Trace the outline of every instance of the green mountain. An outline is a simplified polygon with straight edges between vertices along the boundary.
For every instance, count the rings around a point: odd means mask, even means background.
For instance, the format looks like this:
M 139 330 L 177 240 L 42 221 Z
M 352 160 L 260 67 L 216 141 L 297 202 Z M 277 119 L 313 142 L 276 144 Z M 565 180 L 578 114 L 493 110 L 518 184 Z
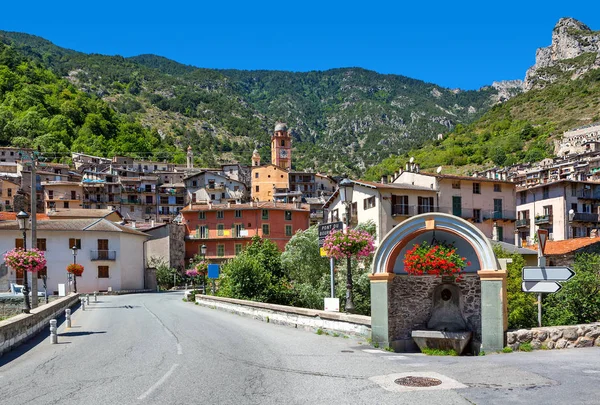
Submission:
M 600 121 L 600 32 L 594 32 L 583 24 L 570 18 L 564 18 L 558 22 L 552 33 L 552 45 L 537 51 L 536 64 L 527 71 L 524 87 L 527 91 L 493 107 L 476 121 L 468 125 L 459 125 L 441 141 L 432 141 L 407 153 L 385 159 L 381 164 L 368 168 L 366 178 L 377 179 L 384 175 L 388 175 L 404 166 L 409 156 L 414 156 L 424 169 L 440 166 L 448 166 L 444 171 L 466 174 L 486 167 L 511 165 L 522 162 L 535 162 L 554 155 L 554 142 L 568 129 Z
M 138 154 L 144 157 L 158 151 L 172 154 L 174 160 L 181 160 L 183 150 L 191 143 L 201 165 L 211 165 L 234 159 L 249 164 L 252 151 L 257 146 L 263 156 L 269 156 L 270 135 L 276 122 L 284 121 L 291 127 L 294 140 L 293 164 L 296 168 L 362 174 L 366 168 L 393 154 L 401 154 L 455 128 L 469 123 L 478 118 L 501 98 L 496 87 L 487 87 L 477 91 L 450 90 L 428 83 L 397 75 L 385 75 L 358 68 L 350 68 L 300 73 L 273 71 L 248 71 L 203 69 L 185 65 L 154 55 L 142 55 L 130 58 L 82 53 L 61 48 L 41 38 L 25 34 L 0 31 L 0 41 L 16 53 L 41 69 L 48 69 L 61 80 L 65 80 L 92 100 L 105 103 L 119 119 L 140 125 L 147 131 L 158 134 L 159 146 L 151 151 L 135 148 L 119 149 L 108 141 L 116 139 L 100 125 L 94 135 L 105 139 L 87 140 L 76 130 L 69 134 L 71 142 L 63 141 L 65 148 L 107 155 L 118 153 Z M 6 134 L 0 141 L 3 145 L 13 142 L 13 134 Z M 30 134 L 28 139 L 33 143 L 38 135 Z

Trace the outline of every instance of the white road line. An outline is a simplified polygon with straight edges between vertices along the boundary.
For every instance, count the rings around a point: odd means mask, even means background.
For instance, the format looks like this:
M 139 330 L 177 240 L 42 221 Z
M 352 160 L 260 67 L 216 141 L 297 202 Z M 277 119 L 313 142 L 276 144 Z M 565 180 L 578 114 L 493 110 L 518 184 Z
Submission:
M 144 303 L 144 307 L 147 312 L 161 325 L 166 334 L 176 340 L 177 353 L 178 355 L 182 355 L 183 353 L 181 344 L 179 343 L 178 339 L 163 323 L 154 313 L 147 308 Z
M 382 351 L 384 350 L 370 349 L 363 349 L 362 351 L 367 353 L 374 354 L 390 354 L 390 352 Z
M 407 356 L 399 355 L 395 356 L 383 356 L 388 360 L 404 360 L 408 358 Z
M 151 387 L 143 394 L 139 397 L 138 396 L 138 400 L 143 400 L 161 385 L 165 382 L 178 366 L 178 364 L 174 364 L 169 371 Z

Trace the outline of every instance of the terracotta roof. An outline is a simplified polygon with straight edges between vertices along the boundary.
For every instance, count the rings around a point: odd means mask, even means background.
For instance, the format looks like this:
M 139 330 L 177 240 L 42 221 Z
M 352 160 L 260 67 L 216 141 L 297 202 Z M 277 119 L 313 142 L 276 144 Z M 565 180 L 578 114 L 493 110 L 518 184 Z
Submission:
M 6 212 L 0 211 L 0 221 L 12 221 L 12 220 L 16 221 L 16 212 Z M 37 215 L 36 213 L 36 218 L 38 221 L 41 220 L 47 220 L 49 219 L 47 215 L 38 213 Z
M 309 211 L 309 206 L 305 204 L 301 204 L 299 209 L 296 204 L 290 203 L 259 202 L 255 202 L 250 205 L 250 203 L 244 204 L 233 204 L 229 205 L 225 204 L 211 204 L 210 206 L 207 204 L 191 204 L 180 210 L 184 212 L 213 211 L 230 210 L 243 210 L 266 209 L 294 210 L 297 211 Z
M 48 212 L 47 216 L 53 218 L 61 218 L 63 219 L 76 217 L 95 218 L 104 218 L 108 216 L 113 213 L 115 213 L 122 218 L 122 215 L 118 211 L 107 209 L 85 209 L 77 208 L 75 209 L 57 209 L 53 211 Z
M 37 222 L 37 230 L 42 231 L 75 231 L 120 232 L 144 236 L 149 236 L 144 233 L 122 225 L 117 224 L 105 219 L 89 219 L 70 219 L 48 220 L 44 220 Z M 0 222 L 0 231 L 5 230 L 19 230 L 18 225 L 15 221 L 6 221 L 4 222 Z
M 359 180 L 352 180 L 354 183 L 362 185 L 373 188 L 384 189 L 395 189 L 410 190 L 425 191 L 429 191 L 433 192 L 434 190 L 428 187 L 402 183 L 381 183 L 369 181 Z
M 591 245 L 598 243 L 600 243 L 600 238 L 595 238 L 584 237 L 580 238 L 569 239 L 560 241 L 547 241 L 545 246 L 544 255 L 558 255 L 570 253 Z M 533 245 L 531 248 L 537 250 L 537 245 Z

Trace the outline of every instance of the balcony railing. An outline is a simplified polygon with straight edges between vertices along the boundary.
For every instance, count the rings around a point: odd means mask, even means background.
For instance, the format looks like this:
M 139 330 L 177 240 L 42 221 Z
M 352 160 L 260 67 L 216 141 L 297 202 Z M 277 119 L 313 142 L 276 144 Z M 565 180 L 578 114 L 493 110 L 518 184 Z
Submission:
M 581 222 L 596 223 L 600 222 L 599 218 L 599 214 L 591 213 L 575 213 L 573 217 L 573 222 Z
M 577 193 L 577 197 L 582 199 L 599 200 L 600 200 L 600 194 L 598 193 L 593 193 L 592 190 L 587 189 L 585 190 L 581 190 Z
M 535 218 L 535 225 L 549 224 L 552 223 L 552 215 L 545 215 L 543 216 L 539 216 Z
M 525 218 L 523 219 L 518 219 L 516 222 L 516 227 L 518 228 L 529 227 L 530 221 L 530 219 L 529 218 Z
M 483 214 L 484 219 L 497 220 L 516 220 L 516 211 L 504 210 L 492 210 L 488 211 L 485 211 Z
M 110 250 L 92 250 L 90 251 L 91 255 L 91 261 L 103 261 L 101 260 L 115 261 L 116 259 L 116 251 Z

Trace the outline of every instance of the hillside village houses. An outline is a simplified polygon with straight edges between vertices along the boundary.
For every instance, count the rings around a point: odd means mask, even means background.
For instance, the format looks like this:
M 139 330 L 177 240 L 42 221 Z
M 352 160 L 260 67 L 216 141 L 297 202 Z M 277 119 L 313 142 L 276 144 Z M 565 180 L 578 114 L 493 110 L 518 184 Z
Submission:
M 64 227 L 51 232 L 68 232 L 70 221 L 101 221 L 116 224 L 117 234 L 124 228 L 133 230 L 132 236 L 144 232 L 153 243 L 153 249 L 139 249 L 140 254 L 133 255 L 143 269 L 152 256 L 164 255 L 171 266 L 183 270 L 186 262 L 205 244 L 208 259 L 219 262 L 235 256 L 254 235 L 273 239 L 281 250 L 294 233 L 318 222 L 344 220 L 346 211 L 339 198 L 336 179 L 319 173 L 292 170 L 292 134 L 285 123 L 277 123 L 271 138 L 271 160 L 265 165 L 256 149 L 251 156 L 251 166 L 231 162 L 212 168 L 195 168 L 193 149 L 188 147 L 184 165 L 118 156 L 109 159 L 80 153 L 72 153 L 73 167 L 62 163 L 37 162 L 36 169 L 38 211 L 42 230 L 50 232 L 50 227 Z M 377 227 L 376 241 L 381 240 L 394 226 L 413 215 L 429 212 L 443 212 L 461 217 L 473 223 L 489 238 L 519 246 L 534 243 L 536 229 L 547 228 L 553 240 L 597 236 L 600 210 L 600 152 L 597 147 L 600 125 L 596 124 L 566 132 L 562 142 L 557 144 L 561 156 L 532 164 L 520 164 L 505 168 L 491 168 L 472 177 L 420 172 L 418 164 L 411 162 L 402 170 L 379 182 L 354 180 L 351 224 L 373 220 Z M 20 148 L 0 148 L 0 211 L 14 211 L 13 197 L 18 192 L 27 195 L 31 193 L 31 160 L 21 160 Z M 1 233 L 0 241 L 6 249 L 15 246 L 16 236 Z M 0 224 L 10 231 L 16 222 L 0 216 Z M 108 263 L 109 273 L 120 279 L 120 268 Z M 78 240 L 89 238 L 91 229 L 80 228 L 73 232 L 89 232 Z M 113 236 L 110 242 L 110 250 L 119 244 Z M 98 263 L 92 263 L 93 272 L 98 273 Z M 116 289 L 128 283 L 113 283 Z M 85 242 L 91 252 L 93 242 Z M 166 242 L 177 238 L 176 244 Z
M 355 180 L 352 207 L 352 222 L 357 223 L 373 220 L 377 227 L 377 235 L 376 242 L 380 241 L 395 225 L 412 216 L 429 212 L 440 212 L 458 216 L 471 222 L 491 239 L 515 244 L 515 186 L 510 182 L 483 178 L 424 173 L 420 172 L 418 164 L 410 162 L 407 166 L 407 170 L 396 173 L 390 182 L 385 178 L 379 183 Z M 345 219 L 345 208 L 336 192 L 326 203 L 329 221 Z

